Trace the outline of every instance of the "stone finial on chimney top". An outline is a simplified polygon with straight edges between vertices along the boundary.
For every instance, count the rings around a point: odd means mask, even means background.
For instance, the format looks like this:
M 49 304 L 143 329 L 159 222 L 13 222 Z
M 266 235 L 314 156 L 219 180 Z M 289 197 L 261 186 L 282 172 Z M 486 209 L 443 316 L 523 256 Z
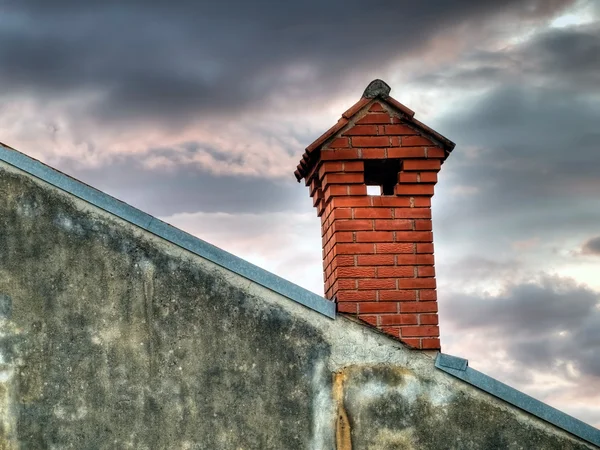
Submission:
M 337 303 L 338 312 L 351 314 L 414 347 L 421 349 L 440 349 L 431 214 L 431 200 L 441 165 L 454 147 L 453 143 L 414 118 L 414 112 L 389 96 L 390 87 L 382 80 L 373 80 L 365 90 L 362 98 L 341 116 L 339 122 L 307 148 L 295 173 L 297 180 L 305 180 L 322 224 L 325 296 Z
M 369 83 L 363 94 L 363 98 L 367 98 L 371 99 L 377 97 L 386 98 L 389 96 L 391 89 L 389 85 L 380 79 L 376 79 Z

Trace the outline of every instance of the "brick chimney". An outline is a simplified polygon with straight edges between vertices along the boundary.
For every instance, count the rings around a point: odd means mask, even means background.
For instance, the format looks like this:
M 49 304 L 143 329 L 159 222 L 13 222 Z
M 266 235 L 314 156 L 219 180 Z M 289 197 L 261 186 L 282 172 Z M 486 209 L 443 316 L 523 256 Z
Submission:
M 431 201 L 441 164 L 453 149 L 455 144 L 415 119 L 414 112 L 389 96 L 390 87 L 380 79 L 369 84 L 360 100 L 342 115 L 337 123 L 308 147 L 295 173 L 298 182 L 304 179 L 321 220 L 326 298 L 336 302 L 338 312 L 351 314 L 415 348 L 433 350 L 440 349 L 431 211 Z

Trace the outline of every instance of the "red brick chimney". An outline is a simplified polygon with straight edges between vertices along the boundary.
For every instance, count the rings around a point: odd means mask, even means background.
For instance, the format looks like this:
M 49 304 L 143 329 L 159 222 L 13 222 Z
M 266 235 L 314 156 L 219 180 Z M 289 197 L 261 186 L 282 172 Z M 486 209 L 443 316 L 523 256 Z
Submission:
M 431 212 L 431 199 L 441 164 L 453 149 L 455 144 L 415 119 L 414 112 L 389 96 L 390 87 L 380 79 L 369 84 L 361 99 L 341 116 L 339 122 L 309 146 L 295 172 L 298 181 L 305 180 L 322 224 L 325 296 L 337 303 L 338 312 L 349 313 L 416 348 L 440 350 Z

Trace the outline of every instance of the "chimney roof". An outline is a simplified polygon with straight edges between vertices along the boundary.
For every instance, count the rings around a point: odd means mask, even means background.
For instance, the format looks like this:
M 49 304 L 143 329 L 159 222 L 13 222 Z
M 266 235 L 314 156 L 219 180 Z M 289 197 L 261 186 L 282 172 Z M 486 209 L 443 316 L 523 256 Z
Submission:
M 307 176 L 318 158 L 319 151 L 323 145 L 345 127 L 356 114 L 376 99 L 385 103 L 390 107 L 400 113 L 404 121 L 416 128 L 426 135 L 438 141 L 446 152 L 446 158 L 455 147 L 455 143 L 435 131 L 426 125 L 414 118 L 414 111 L 413 111 L 389 95 L 391 88 L 383 80 L 377 79 L 371 82 L 366 88 L 360 100 L 343 113 L 337 123 L 307 147 L 298 166 L 294 174 L 298 182 Z

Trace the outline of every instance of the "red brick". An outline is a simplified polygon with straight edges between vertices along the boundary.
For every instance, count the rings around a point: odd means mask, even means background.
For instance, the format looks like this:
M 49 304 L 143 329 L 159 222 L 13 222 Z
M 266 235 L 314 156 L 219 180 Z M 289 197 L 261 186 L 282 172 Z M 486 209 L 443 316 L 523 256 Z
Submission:
M 421 348 L 424 349 L 438 349 L 438 351 L 441 347 L 439 338 L 428 338 L 426 339 L 422 339 L 421 342 Z
M 323 178 L 322 183 L 324 187 L 329 184 L 343 184 L 360 183 L 364 183 L 364 174 L 360 173 L 327 173 Z
M 342 209 L 337 209 L 332 211 L 331 218 L 332 220 L 345 219 L 351 219 L 352 217 L 352 209 L 350 208 L 340 208 Z
M 380 290 L 379 293 L 379 301 L 411 301 L 416 299 L 416 290 Z
M 433 160 L 404 160 L 402 168 L 405 171 L 415 171 L 440 170 L 441 166 L 440 161 L 431 159 Z
M 377 268 L 377 277 L 382 277 L 413 278 L 415 275 L 415 271 L 413 266 L 398 266 L 396 267 L 381 267 Z
M 438 178 L 437 177 L 437 173 L 435 172 L 421 172 L 419 176 L 420 182 L 423 183 L 437 183 Z
M 320 187 L 320 182 L 318 181 L 320 180 L 314 179 L 310 182 L 309 195 L 312 197 L 317 189 Z
M 348 186 L 344 185 L 328 185 L 324 193 L 325 198 L 333 196 L 348 195 Z
M 433 254 L 434 252 L 434 248 L 433 243 L 419 243 L 418 245 L 417 243 L 416 253 L 420 253 Z
M 417 349 L 421 349 L 421 341 L 423 340 L 416 338 L 401 338 L 402 342 L 409 346 Z M 400 331 L 400 330 L 401 329 L 397 330 Z
M 356 289 L 356 280 L 354 279 L 339 279 L 334 283 L 334 287 L 338 289 L 348 290 L 348 289 L 352 290 Z
M 437 300 L 437 294 L 436 290 L 420 290 L 419 293 L 419 297 L 421 301 L 433 301 Z
M 326 162 L 323 162 L 320 167 L 318 172 L 318 176 L 320 180 L 326 173 L 332 173 L 339 172 L 343 171 L 343 163 L 341 162 L 337 162 L 330 161 Z
M 427 153 L 427 157 L 430 158 L 442 158 L 446 157 L 446 151 L 440 148 L 435 147 L 433 148 L 428 148 Z
M 348 159 L 358 159 L 358 149 L 335 149 L 331 150 L 321 150 L 321 159 L 324 161 L 347 160 Z
M 391 147 L 401 147 L 402 145 L 402 137 L 400 136 L 391 136 L 390 143 L 391 141 Z
M 408 158 L 425 158 L 425 147 L 392 147 L 388 149 L 388 158 L 399 158 L 403 159 Z
M 374 220 L 375 230 L 379 230 L 383 231 L 390 230 L 394 231 L 411 230 L 413 228 L 411 220 L 403 219 L 398 219 L 394 220 Z
M 328 144 L 327 148 L 349 148 L 350 146 L 349 139 L 340 137 L 339 138 L 335 138 L 332 142 Z
M 331 291 L 332 290 L 327 287 L 328 286 L 326 282 L 325 287 L 325 291 L 324 298 L 330 300 L 334 299 L 333 298 L 333 295 Z
M 395 255 L 357 255 L 357 264 L 360 266 L 368 265 L 371 266 L 377 266 L 394 265 L 395 261 Z
M 439 327 L 435 326 L 409 326 L 401 328 L 401 337 L 428 337 L 439 336 Z
M 361 231 L 356 233 L 356 242 L 393 242 L 393 232 L 389 231 Z
M 417 270 L 418 270 L 418 276 L 421 277 L 434 277 L 435 275 L 435 270 L 433 266 L 419 266 Z
M 417 325 L 418 323 L 417 314 L 386 314 L 381 316 L 381 325 Z M 401 334 L 403 334 L 402 331 L 405 328 L 401 328 Z M 414 327 L 407 327 L 410 328 L 416 328 Z
M 416 135 L 417 133 L 415 130 L 405 125 L 402 125 L 396 124 L 394 125 L 385 125 L 385 134 L 392 135 Z
M 367 290 L 378 289 L 396 289 L 396 278 L 390 279 L 358 279 L 358 288 L 359 290 L 363 289 Z
M 402 195 L 421 196 L 419 195 L 428 196 L 434 196 L 434 185 L 428 184 L 399 184 L 395 186 L 395 195 Z
M 381 159 L 385 158 L 385 149 L 381 148 L 363 148 L 361 151 L 361 157 L 365 159 Z
M 421 196 L 417 197 L 413 197 L 414 207 L 419 208 L 427 207 L 431 207 L 431 197 L 425 197 Z
M 362 161 L 347 161 L 342 163 L 343 165 L 343 170 L 346 172 L 363 172 L 364 170 L 364 162 Z
M 370 199 L 365 196 L 349 196 L 347 197 L 336 197 L 332 199 L 333 208 L 346 207 L 365 207 L 370 205 Z
M 431 219 L 431 208 L 396 208 L 394 211 L 394 216 L 396 219 L 401 218 L 422 218 Z
M 354 242 L 353 236 L 353 232 L 337 232 L 334 234 L 332 234 L 333 243 L 343 243 Z
M 385 327 L 381 327 L 381 330 L 385 333 L 391 336 L 398 338 L 399 336 L 399 328 L 397 327 L 387 326 Z
M 395 242 L 431 242 L 433 239 L 433 233 L 430 231 L 395 231 Z
M 409 253 L 414 253 L 414 244 L 410 243 L 377 243 L 375 245 L 377 254 L 394 253 L 404 254 Z
M 437 302 L 433 301 L 427 302 L 417 301 L 419 302 L 404 302 L 400 303 L 400 312 L 413 312 L 417 313 L 428 312 L 438 312 L 438 306 Z
M 358 303 L 354 302 L 338 302 L 337 305 L 337 312 L 356 314 L 358 313 L 358 306 L 357 308 Z
M 373 220 L 364 220 L 341 220 L 335 221 L 332 227 L 333 231 L 356 231 L 373 230 Z
M 396 264 L 401 265 L 434 265 L 434 260 L 433 255 L 421 255 L 418 254 L 414 255 L 396 255 Z
M 361 219 L 374 218 L 374 219 L 381 218 L 386 219 L 392 217 L 392 210 L 389 208 L 358 208 L 354 210 L 354 219 Z
M 378 102 L 376 102 L 370 107 L 369 112 L 381 112 L 385 111 L 385 110 L 382 105 Z
M 435 144 L 428 139 L 427 139 L 421 136 L 406 136 L 403 140 L 403 145 L 406 146 L 421 146 L 423 145 L 428 146 L 432 146 Z
M 359 319 L 364 321 L 374 326 L 377 326 L 377 317 L 379 316 L 373 315 L 358 315 Z
M 383 312 L 390 313 L 397 312 L 397 304 L 393 303 L 366 302 L 359 302 L 359 313 L 363 314 L 364 313 L 379 313 Z
M 439 320 L 437 314 L 421 314 L 419 317 L 419 321 L 421 325 L 438 325 Z
M 356 125 L 343 133 L 343 136 L 370 136 L 378 134 L 378 130 L 376 125 Z
M 371 202 L 372 206 L 377 207 L 410 207 L 411 202 L 409 198 L 404 197 L 388 196 L 371 196 Z
M 412 172 L 400 172 L 398 175 L 398 182 L 401 183 L 417 183 L 418 181 L 418 173 Z
M 375 253 L 375 249 L 374 244 L 368 243 L 350 243 L 346 244 L 337 244 L 336 247 L 337 254 L 350 254 L 354 255 L 359 254 L 371 254 Z
M 389 146 L 389 137 L 385 136 L 370 136 L 368 137 L 359 136 L 353 137 L 351 139 L 353 147 L 385 147 Z M 430 162 L 440 162 L 436 160 L 434 160 Z
M 367 278 L 371 277 L 371 278 L 375 277 L 375 271 L 376 271 L 374 267 L 339 267 L 336 274 L 338 278 Z
M 319 189 L 317 189 L 316 193 L 313 197 L 313 206 L 315 207 L 319 207 L 319 205 L 322 205 L 322 201 L 323 195 L 321 190 Z
M 356 301 L 360 302 L 365 301 L 375 301 L 377 298 L 377 291 L 373 290 L 374 291 L 365 291 L 367 290 L 359 291 L 354 291 L 348 290 L 346 291 L 342 290 L 337 293 L 337 297 L 339 301 Z
M 436 288 L 436 282 L 435 278 L 417 278 L 411 279 L 407 278 L 403 278 L 398 280 L 398 287 L 401 289 L 432 289 Z
M 432 230 L 432 221 L 427 219 L 423 219 L 425 220 L 414 220 L 415 230 L 419 230 L 428 231 Z
M 377 112 L 372 114 L 368 114 L 356 122 L 358 124 L 391 124 L 391 115 L 384 113 L 378 114 Z
M 354 266 L 355 264 L 355 256 L 353 255 L 338 255 L 334 257 L 332 262 L 336 264 L 336 267 L 343 267 Z
M 366 185 L 359 185 L 353 184 L 355 185 L 349 185 L 348 187 L 348 191 L 350 195 L 367 195 L 367 189 Z

